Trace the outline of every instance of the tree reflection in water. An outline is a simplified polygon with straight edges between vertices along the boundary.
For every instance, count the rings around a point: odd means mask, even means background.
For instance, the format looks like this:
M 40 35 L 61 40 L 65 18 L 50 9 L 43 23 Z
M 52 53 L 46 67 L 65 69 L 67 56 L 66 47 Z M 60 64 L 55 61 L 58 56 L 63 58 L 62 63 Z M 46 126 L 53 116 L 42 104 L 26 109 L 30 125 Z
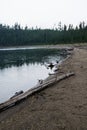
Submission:
M 33 64 L 37 63 L 38 64 L 42 63 L 40 64 L 48 63 L 48 64 L 52 62 L 52 61 L 58 59 L 56 58 L 60 58 L 60 60 L 65 57 L 66 57 L 67 52 L 65 50 L 62 50 L 63 51 L 65 52 L 65 55 L 61 56 L 60 56 L 61 54 L 61 50 L 60 50 L 56 49 L 28 49 L 30 50 L 26 49 L 28 50 L 24 49 L 26 50 L 5 50 L 7 51 L 0 50 L 0 69 L 7 68 L 13 66 L 17 66 L 17 67 L 21 66 L 26 63 L 28 65 L 29 63 Z

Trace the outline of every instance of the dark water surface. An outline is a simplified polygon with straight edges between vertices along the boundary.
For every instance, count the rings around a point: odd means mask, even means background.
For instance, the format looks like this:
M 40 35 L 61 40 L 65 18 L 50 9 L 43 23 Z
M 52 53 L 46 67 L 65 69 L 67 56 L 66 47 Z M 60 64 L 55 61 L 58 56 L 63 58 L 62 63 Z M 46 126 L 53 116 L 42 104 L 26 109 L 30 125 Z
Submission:
M 38 79 L 46 79 L 44 78 L 48 77 L 48 73 L 50 73 L 54 71 L 49 68 L 47 68 L 47 65 L 52 62 L 52 63 L 56 64 L 56 61 L 60 61 L 66 57 L 66 51 L 63 50 L 61 51 L 57 49 L 35 49 L 37 48 L 33 49 L 32 48 L 28 49 L 24 48 L 26 49 L 12 49 L 14 50 L 10 49 L 0 49 L 0 103 L 1 103 L 7 100 L 12 96 L 18 91 L 23 90 L 24 92 L 28 90 L 36 85 L 38 81 Z M 65 54 L 65 56 L 62 56 L 61 53 L 64 52 Z

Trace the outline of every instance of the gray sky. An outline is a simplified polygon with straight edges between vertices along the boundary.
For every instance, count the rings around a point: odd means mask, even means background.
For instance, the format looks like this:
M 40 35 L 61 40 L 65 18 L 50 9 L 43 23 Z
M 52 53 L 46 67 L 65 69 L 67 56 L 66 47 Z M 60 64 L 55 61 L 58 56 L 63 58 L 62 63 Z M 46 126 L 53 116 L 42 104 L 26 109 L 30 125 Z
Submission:
M 38 27 L 45 28 L 50 28 L 54 26 L 54 25 L 57 26 L 59 21 L 60 21 L 64 24 L 68 24 L 70 23 L 75 25 L 79 23 L 79 22 L 85 20 L 83 21 L 87 22 L 87 0 L 0 0 L 0 23 L 12 25 L 16 22 L 20 23 L 23 26 L 28 25 L 30 27 L 36 27 L 36 24 Z

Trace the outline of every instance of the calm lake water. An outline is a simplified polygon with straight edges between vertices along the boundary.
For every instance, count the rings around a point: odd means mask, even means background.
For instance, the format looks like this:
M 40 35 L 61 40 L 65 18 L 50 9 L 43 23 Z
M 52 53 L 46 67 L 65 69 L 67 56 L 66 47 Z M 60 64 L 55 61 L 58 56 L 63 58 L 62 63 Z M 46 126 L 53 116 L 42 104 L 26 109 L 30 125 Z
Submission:
M 62 51 L 61 51 L 57 49 L 43 49 L 31 48 L 25 49 L 27 48 L 22 49 L 18 48 L 20 49 L 0 49 L 0 103 L 1 103 L 7 100 L 15 94 L 15 92 L 22 90 L 25 92 L 26 91 L 33 87 L 38 83 L 38 79 L 44 79 L 49 76 L 47 75 L 50 73 L 52 73 L 54 68 L 52 70 L 46 66 L 51 62 L 55 64 L 56 64 L 56 61 L 60 61 L 66 57 L 66 55 L 64 56 L 60 55 Z M 64 53 L 67 53 L 64 51 L 63 49 Z

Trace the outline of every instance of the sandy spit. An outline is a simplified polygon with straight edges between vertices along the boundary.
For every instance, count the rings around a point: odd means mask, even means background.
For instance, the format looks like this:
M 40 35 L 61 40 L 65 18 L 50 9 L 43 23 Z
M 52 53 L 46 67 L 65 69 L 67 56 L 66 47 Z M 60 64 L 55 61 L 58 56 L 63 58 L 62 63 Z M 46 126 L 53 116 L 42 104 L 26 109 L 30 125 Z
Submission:
M 60 67 L 59 74 L 62 74 L 67 73 L 72 71 L 75 72 L 75 76 L 71 77 L 61 81 L 50 87 L 30 97 L 14 107 L 0 113 L 0 130 L 87 130 L 87 49 L 86 49 L 82 47 L 76 47 L 78 48 L 74 48 L 74 51 L 71 57 L 63 63 Z

